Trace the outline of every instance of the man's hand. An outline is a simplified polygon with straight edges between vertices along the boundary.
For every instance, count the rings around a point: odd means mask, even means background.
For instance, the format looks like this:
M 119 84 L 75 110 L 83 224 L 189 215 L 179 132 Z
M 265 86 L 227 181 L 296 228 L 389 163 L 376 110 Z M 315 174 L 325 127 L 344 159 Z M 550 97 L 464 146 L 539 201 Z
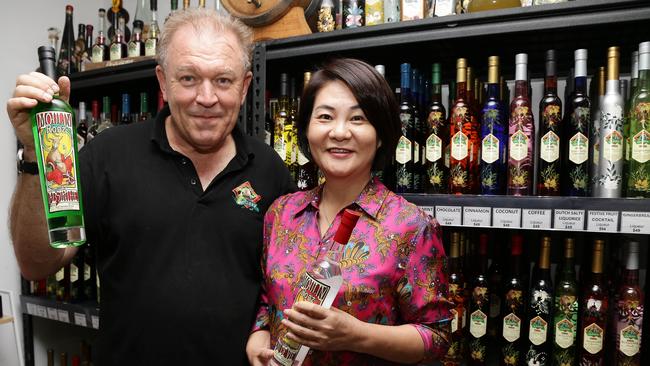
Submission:
M 25 147 L 26 152 L 33 152 L 34 148 L 34 142 L 29 114 L 31 108 L 35 107 L 39 101 L 47 103 L 51 101 L 54 94 L 59 93 L 59 97 L 63 100 L 67 102 L 69 98 L 70 90 L 70 80 L 66 77 L 61 77 L 58 84 L 47 76 L 37 72 L 33 72 L 18 76 L 12 98 L 7 101 L 7 113 L 13 125 L 17 137 Z
M 294 304 L 292 308 L 284 310 L 285 318 L 281 321 L 289 330 L 287 337 L 301 344 L 317 350 L 328 351 L 337 351 L 348 350 L 355 351 L 362 341 L 363 332 L 362 329 L 365 323 L 357 319 L 353 316 L 345 312 L 335 308 L 326 309 L 321 306 L 311 303 L 302 301 Z
M 251 334 L 247 343 L 246 351 L 249 362 L 251 366 L 266 366 L 270 364 L 270 361 L 273 357 L 274 351 L 270 349 L 270 333 L 266 330 L 260 330 Z

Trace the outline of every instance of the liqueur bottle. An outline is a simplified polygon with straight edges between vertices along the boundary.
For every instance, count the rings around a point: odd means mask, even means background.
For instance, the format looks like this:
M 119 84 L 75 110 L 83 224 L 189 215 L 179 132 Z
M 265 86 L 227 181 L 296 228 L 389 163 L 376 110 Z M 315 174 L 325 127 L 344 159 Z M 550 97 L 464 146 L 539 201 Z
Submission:
M 119 60 L 128 56 L 128 47 L 126 43 L 120 27 L 120 28 L 116 30 L 115 36 L 110 46 L 110 61 Z M 121 18 L 117 21 L 121 24 L 124 24 L 124 18 Z
M 77 146 L 79 150 L 85 145 L 87 139 L 88 129 L 87 117 L 86 108 L 85 102 L 79 102 L 79 111 L 78 115 L 79 121 L 76 128 L 77 136 Z
M 605 352 L 604 351 L 605 331 L 607 327 L 608 300 L 607 291 L 603 285 L 603 260 L 604 242 L 601 240 L 595 240 L 593 249 L 591 277 L 586 284 L 585 288 L 585 292 L 581 300 L 580 330 L 579 365 L 604 365 Z
M 447 121 L 446 111 L 441 99 L 441 65 L 435 62 L 432 67 L 432 79 L 431 83 L 432 93 L 431 100 L 426 121 L 426 135 L 424 161 L 424 167 L 426 174 L 425 189 L 426 193 L 447 193 L 449 186 L 449 169 L 445 164 L 444 151 L 449 139 L 449 127 Z
M 81 71 L 85 71 L 86 65 L 92 62 L 92 49 L 94 44 L 94 40 L 93 33 L 94 28 L 91 24 L 86 25 L 85 34 L 86 35 L 85 42 L 84 50 L 81 54 L 81 60 L 79 70 Z
M 501 322 L 502 324 L 501 328 L 500 365 L 504 366 L 508 365 L 518 365 L 523 362 L 524 358 L 522 351 L 522 323 L 525 318 L 526 305 L 524 301 L 525 297 L 525 287 L 523 278 L 521 265 L 522 245 L 523 240 L 521 234 L 516 234 L 512 236 L 511 258 L 511 268 L 504 284 L 503 306 Z
M 144 42 L 142 42 L 141 30 L 144 25 L 140 20 L 136 20 L 138 21 L 134 21 L 134 27 L 133 36 L 129 42 L 127 48 L 128 57 L 135 57 L 144 56 L 145 52 Z
M 115 127 L 114 126 L 111 119 L 111 102 L 110 97 L 106 96 L 102 98 L 102 112 L 100 115 L 100 122 L 94 126 L 97 126 L 93 132 L 93 136 L 97 136 L 100 133 L 109 128 Z
M 54 366 L 54 350 L 52 349 L 47 349 L 47 366 Z
M 106 14 L 107 19 L 111 25 L 108 30 L 107 33 L 109 39 L 114 42 L 117 34 L 117 30 L 120 29 L 122 32 L 122 37 L 125 43 L 129 41 L 131 34 L 129 28 L 125 26 L 129 21 L 130 17 L 128 12 L 123 6 L 122 0 L 112 0 L 112 6 L 108 10 Z M 119 22 L 119 18 L 122 18 L 125 24 L 123 29 Z
M 96 282 L 96 269 L 95 254 L 94 247 L 89 243 L 83 247 L 83 267 L 82 271 L 83 281 L 83 291 L 85 299 L 94 301 L 97 297 Z
M 499 322 L 501 318 L 501 310 L 503 291 L 502 255 L 501 257 L 502 251 L 497 243 L 492 249 L 493 255 L 489 269 L 488 276 L 488 287 L 491 289 L 489 294 L 490 310 L 488 320 L 488 334 L 492 339 L 493 342 L 498 339 Z
M 68 365 L 67 360 L 68 358 L 67 353 L 64 352 L 60 354 L 60 365 L 64 365 L 66 366 Z
M 59 54 L 59 40 L 61 33 L 60 29 L 54 27 L 50 27 L 47 31 L 48 31 L 48 39 L 50 43 L 50 47 L 51 46 L 56 50 L 55 52 L 55 56 Z
M 369 26 L 374 25 L 382 24 L 384 21 L 384 0 L 365 0 L 365 25 Z
M 557 280 L 555 291 L 553 314 L 553 328 L 552 354 L 553 360 L 552 364 L 557 366 L 568 365 L 575 365 L 576 357 L 576 339 L 578 323 L 578 286 L 576 280 L 576 276 L 574 258 L 575 246 L 574 239 L 570 238 L 566 238 L 564 244 L 564 257 L 560 272 L 556 276 Z
M 317 169 L 314 163 L 306 157 L 298 146 L 296 146 L 297 152 L 297 162 L 296 183 L 299 190 L 308 190 L 317 186 Z M 308 84 L 311 78 L 311 72 L 305 72 L 303 76 L 303 90 Z M 294 135 L 297 136 L 297 124 L 294 124 Z
M 74 59 L 76 70 L 81 71 L 82 69 L 83 54 L 85 53 L 86 43 L 86 26 L 80 23 L 78 26 L 78 31 L 77 38 L 74 44 Z
M 481 155 L 480 170 L 481 174 L 480 178 L 481 194 L 487 195 L 504 194 L 507 172 L 507 128 L 506 117 L 503 113 L 503 107 L 499 98 L 499 60 L 498 56 L 491 56 L 488 60 L 488 88 L 487 99 L 480 113 L 481 119 Z
M 468 12 L 476 12 L 480 11 L 500 9 L 516 7 L 521 7 L 521 0 L 472 0 L 468 6 Z
M 57 283 L 56 290 L 56 300 L 60 302 L 70 302 L 70 267 L 67 265 L 59 269 L 55 274 L 55 278 Z
M 627 248 L 627 257 L 623 279 L 618 291 L 618 295 L 616 325 L 616 365 L 623 366 L 637 366 L 641 365 L 641 346 L 643 322 L 644 299 L 644 295 L 639 285 L 639 243 L 633 241 L 628 243 Z
M 589 128 L 589 175 L 590 179 L 589 184 L 589 190 L 593 196 L 594 195 L 597 180 L 599 157 L 601 151 L 600 142 L 600 136 L 601 108 L 605 92 L 605 67 L 598 67 L 598 73 L 591 85 L 592 89 L 589 94 L 593 96 L 595 95 L 591 107 L 591 124 Z
M 407 21 L 411 20 L 424 19 L 425 15 L 425 0 L 401 0 L 401 21 Z
M 550 343 L 551 345 L 551 327 L 552 323 L 551 312 L 553 304 L 553 288 L 550 273 L 550 263 L 551 241 L 550 237 L 544 236 L 542 240 L 538 265 L 536 269 L 536 275 L 532 283 L 528 312 L 528 350 L 525 357 L 527 365 L 537 365 L 542 366 L 551 364 Z
M 384 0 L 384 23 L 392 23 L 400 21 L 400 10 L 399 6 L 400 0 Z
M 140 111 L 138 116 L 138 120 L 141 121 L 145 121 L 151 118 L 151 114 L 149 111 L 148 100 L 148 96 L 147 92 L 141 92 L 140 95 Z
M 403 193 L 412 191 L 413 174 L 414 170 L 413 153 L 413 127 L 415 123 L 415 113 L 411 100 L 411 69 L 410 64 L 406 63 L 401 65 L 400 107 L 401 135 L 398 141 L 395 154 L 395 187 L 397 193 Z
M 110 50 L 107 43 L 103 29 L 105 28 L 105 9 L 100 8 L 98 12 L 99 14 L 98 36 L 95 44 L 92 49 L 92 54 L 91 59 L 93 63 L 95 63 L 109 60 L 110 54 Z
M 360 27 L 364 25 L 365 17 L 364 13 L 365 7 L 365 0 L 343 0 L 342 21 L 342 29 Z
M 334 6 L 332 0 L 323 0 L 319 8 L 318 15 L 317 28 L 319 32 L 330 32 L 334 30 L 336 25 L 335 21 Z
M 489 238 L 487 234 L 481 234 L 479 244 L 479 253 L 477 263 L 477 270 L 473 278 L 471 285 L 468 314 L 469 314 L 469 354 L 468 365 L 485 365 L 487 360 L 488 345 L 487 326 L 489 310 L 490 306 L 489 299 L 490 290 L 488 286 L 487 265 L 487 247 Z
M 274 136 L 273 147 L 280 157 L 283 162 L 286 162 L 287 158 L 287 142 L 283 133 L 285 125 L 289 123 L 290 104 L 289 93 L 289 84 L 288 76 L 285 72 L 280 75 L 280 95 L 278 99 L 278 110 L 274 119 Z
M 133 122 L 131 115 L 130 100 L 130 95 L 127 93 L 123 93 L 122 96 L 122 104 L 121 115 L 119 124 L 129 124 Z
M 83 250 L 78 250 L 72 261 L 69 265 L 70 285 L 70 302 L 80 302 L 85 300 L 84 286 L 83 279 L 83 265 L 84 261 L 83 256 Z
M 625 195 L 627 196 L 627 184 L 629 177 L 628 175 L 629 171 L 629 162 L 631 154 L 630 125 L 632 117 L 632 99 L 636 92 L 638 85 L 638 76 L 639 74 L 638 70 L 639 58 L 638 50 L 633 52 L 631 56 L 632 60 L 629 95 L 625 102 L 625 119 L 623 129 L 623 133 L 625 141 L 624 152 L 623 184 L 623 190 Z
M 627 185 L 627 197 L 650 197 L 650 42 L 644 42 L 639 44 L 639 76 L 638 85 L 631 101 L 631 110 L 630 135 L 631 152 Z
M 435 0 L 434 15 L 435 16 L 437 17 L 450 15 L 455 14 L 455 6 L 456 0 Z
M 476 116 L 473 112 L 473 107 L 469 104 L 467 92 L 467 64 L 465 58 L 459 58 L 457 64 L 456 97 L 450 113 L 450 193 L 459 194 L 475 193 L 478 185 L 478 157 L 480 141 L 478 133 L 478 124 Z
M 574 89 L 567 102 L 563 124 L 564 131 L 562 145 L 563 169 L 565 173 L 562 179 L 563 194 L 567 196 L 587 196 L 589 177 L 588 169 L 589 165 L 588 159 L 589 141 L 590 101 L 586 93 L 587 49 L 579 49 L 575 51 Z
M 546 53 L 546 69 L 544 82 L 545 94 L 540 102 L 539 115 L 541 119 L 538 144 L 539 148 L 539 160 L 537 174 L 537 194 L 541 196 L 560 196 L 561 164 L 562 160 L 560 147 L 562 138 L 561 128 L 562 114 L 562 103 L 557 94 L 556 55 L 555 50 L 548 50 Z
M 509 148 L 508 174 L 507 191 L 508 195 L 532 195 L 534 151 L 534 140 L 535 136 L 534 127 L 534 123 L 528 91 L 529 91 L 527 79 L 527 64 L 528 58 L 527 54 L 516 54 L 516 61 L 515 97 L 510 104 L 509 135 Z
M 593 196 L 597 197 L 616 198 L 621 197 L 623 183 L 622 178 L 624 143 L 623 128 L 624 116 L 623 112 L 624 100 L 620 92 L 619 71 L 619 47 L 609 47 L 608 52 L 608 59 L 606 89 L 605 94 L 599 108 L 600 119 L 599 128 L 599 160 L 594 179 L 595 183 Z
M 69 104 L 55 95 L 50 103 L 39 102 L 30 112 L 35 149 L 39 172 L 42 196 L 48 228 L 50 245 L 57 248 L 71 246 L 79 246 L 85 242 L 85 234 L 81 188 L 78 180 L 77 141 L 74 120 L 74 113 Z M 54 49 L 49 46 L 41 46 L 38 50 L 41 72 L 56 81 L 54 63 Z
M 141 34 L 143 40 L 148 38 L 149 30 L 149 26 L 148 22 L 151 18 L 151 9 L 148 5 L 148 0 L 136 0 L 136 8 L 133 19 L 133 29 L 135 34 L 135 28 L 140 28 Z
M 412 109 L 414 112 L 413 122 L 410 132 L 413 152 L 412 177 L 410 192 L 419 193 L 423 191 L 423 183 L 422 179 L 423 175 L 422 162 L 423 155 L 421 149 L 424 144 L 423 137 L 424 119 L 420 118 L 421 112 L 420 98 L 422 94 L 421 88 L 422 89 L 420 73 L 418 69 L 411 69 L 411 83 L 410 85 Z
M 463 318 L 465 313 L 466 299 L 463 286 L 464 278 L 461 266 L 460 247 L 460 234 L 452 231 L 450 248 L 448 274 L 448 282 L 449 280 L 448 293 L 449 299 L 452 303 L 452 307 L 450 311 L 452 317 L 451 322 L 450 345 L 447 353 L 443 358 L 444 365 L 460 365 L 463 359 L 461 350 L 461 346 L 463 338 Z
M 151 18 L 148 37 L 145 41 L 145 56 L 155 56 L 157 53 L 158 43 L 158 39 L 160 31 L 157 21 L 157 0 L 150 0 Z
M 314 264 L 303 276 L 299 282 L 301 284 L 296 295 L 294 302 L 305 301 L 314 303 L 328 309 L 335 299 L 343 282 L 340 262 L 343 250 L 347 245 L 353 230 L 361 214 L 352 210 L 346 209 L 343 213 L 331 247 L 325 257 Z M 299 365 L 307 355 L 309 347 L 298 344 L 287 337 L 286 333 L 279 336 L 275 347 L 272 365 L 290 366 L 297 361 Z
M 66 9 L 66 16 L 60 50 L 58 55 L 57 72 L 59 76 L 67 76 L 77 71 L 77 69 L 74 54 L 74 41 L 75 43 L 73 24 L 73 6 L 67 4 Z
M 297 165 L 297 153 L 298 149 L 297 144 L 297 130 L 296 126 L 297 120 L 297 110 L 296 87 L 295 79 L 291 77 L 290 82 L 289 109 L 288 118 L 285 123 L 283 132 L 286 143 L 286 157 L 285 162 L 294 181 L 296 181 Z

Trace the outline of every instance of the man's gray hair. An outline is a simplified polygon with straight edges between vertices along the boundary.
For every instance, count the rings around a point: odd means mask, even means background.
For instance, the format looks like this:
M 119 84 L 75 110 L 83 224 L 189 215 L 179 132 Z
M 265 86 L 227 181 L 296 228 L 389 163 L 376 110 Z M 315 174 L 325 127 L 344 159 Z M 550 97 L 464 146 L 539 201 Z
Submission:
M 249 71 L 251 67 L 252 50 L 253 46 L 251 29 L 237 19 L 227 14 L 221 13 L 213 9 L 199 8 L 190 8 L 185 10 L 178 10 L 173 12 L 164 24 L 164 28 L 159 37 L 158 49 L 156 57 L 157 63 L 164 68 L 166 65 L 167 51 L 173 37 L 177 30 L 187 25 L 191 25 L 197 34 L 209 29 L 219 32 L 229 32 L 237 38 L 239 46 L 242 50 L 242 62 L 245 71 Z

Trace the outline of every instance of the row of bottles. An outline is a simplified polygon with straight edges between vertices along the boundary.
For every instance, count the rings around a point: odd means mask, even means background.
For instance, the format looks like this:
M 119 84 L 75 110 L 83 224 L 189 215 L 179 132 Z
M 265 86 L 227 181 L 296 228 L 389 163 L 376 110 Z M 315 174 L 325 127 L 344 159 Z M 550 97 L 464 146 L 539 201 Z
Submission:
M 492 248 L 492 262 L 488 267 L 488 234 L 479 235 L 478 250 L 475 255 L 463 255 L 472 243 L 470 233 L 452 232 L 447 270 L 449 277 L 449 297 L 453 304 L 452 336 L 450 349 L 443 361 L 443 365 L 483 365 L 490 364 L 511 365 L 640 365 L 644 299 L 644 295 L 639 285 L 639 242 L 629 241 L 625 246 L 625 260 L 620 267 L 613 259 L 614 245 L 610 246 L 610 258 L 607 276 L 604 270 L 605 242 L 596 238 L 591 249 L 591 266 L 583 264 L 579 280 L 576 275 L 575 253 L 577 248 L 574 238 L 564 238 L 563 248 L 553 244 L 550 237 L 542 237 L 539 247 L 539 256 L 529 281 L 528 261 L 524 259 L 523 236 L 512 234 L 508 261 L 510 268 L 506 272 L 498 248 Z M 551 251 L 560 251 L 564 254 L 555 272 L 554 282 L 551 275 Z
M 553 3 L 565 2 L 566 0 L 478 0 L 322 0 L 318 11 L 317 30 L 321 32 L 328 32 L 338 29 L 343 29 L 414 20 L 472 12 Z
M 70 362 L 68 362 L 69 357 L 67 352 L 62 352 L 59 354 L 58 365 L 61 366 L 93 366 L 92 357 L 92 349 L 90 344 L 85 341 L 81 341 L 80 354 L 73 354 L 70 358 Z M 47 361 L 47 366 L 55 366 L 55 351 L 51 348 L 46 349 Z

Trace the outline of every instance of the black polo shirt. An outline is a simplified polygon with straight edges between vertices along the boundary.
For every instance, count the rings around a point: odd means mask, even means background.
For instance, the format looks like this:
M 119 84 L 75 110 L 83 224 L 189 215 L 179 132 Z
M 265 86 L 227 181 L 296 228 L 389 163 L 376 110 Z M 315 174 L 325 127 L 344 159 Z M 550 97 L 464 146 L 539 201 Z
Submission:
M 237 127 L 233 132 L 237 154 L 204 192 L 191 161 L 170 147 L 165 130 L 165 119 L 171 112 L 166 108 L 153 120 L 107 130 L 88 143 L 80 153 L 80 171 L 88 241 L 97 245 L 98 269 L 101 280 L 101 318 L 97 349 L 98 366 L 129 365 L 246 365 L 245 346 L 254 318 L 261 277 L 260 265 L 263 216 L 269 205 L 279 196 L 294 190 L 289 173 L 277 154 L 262 142 L 244 135 Z

